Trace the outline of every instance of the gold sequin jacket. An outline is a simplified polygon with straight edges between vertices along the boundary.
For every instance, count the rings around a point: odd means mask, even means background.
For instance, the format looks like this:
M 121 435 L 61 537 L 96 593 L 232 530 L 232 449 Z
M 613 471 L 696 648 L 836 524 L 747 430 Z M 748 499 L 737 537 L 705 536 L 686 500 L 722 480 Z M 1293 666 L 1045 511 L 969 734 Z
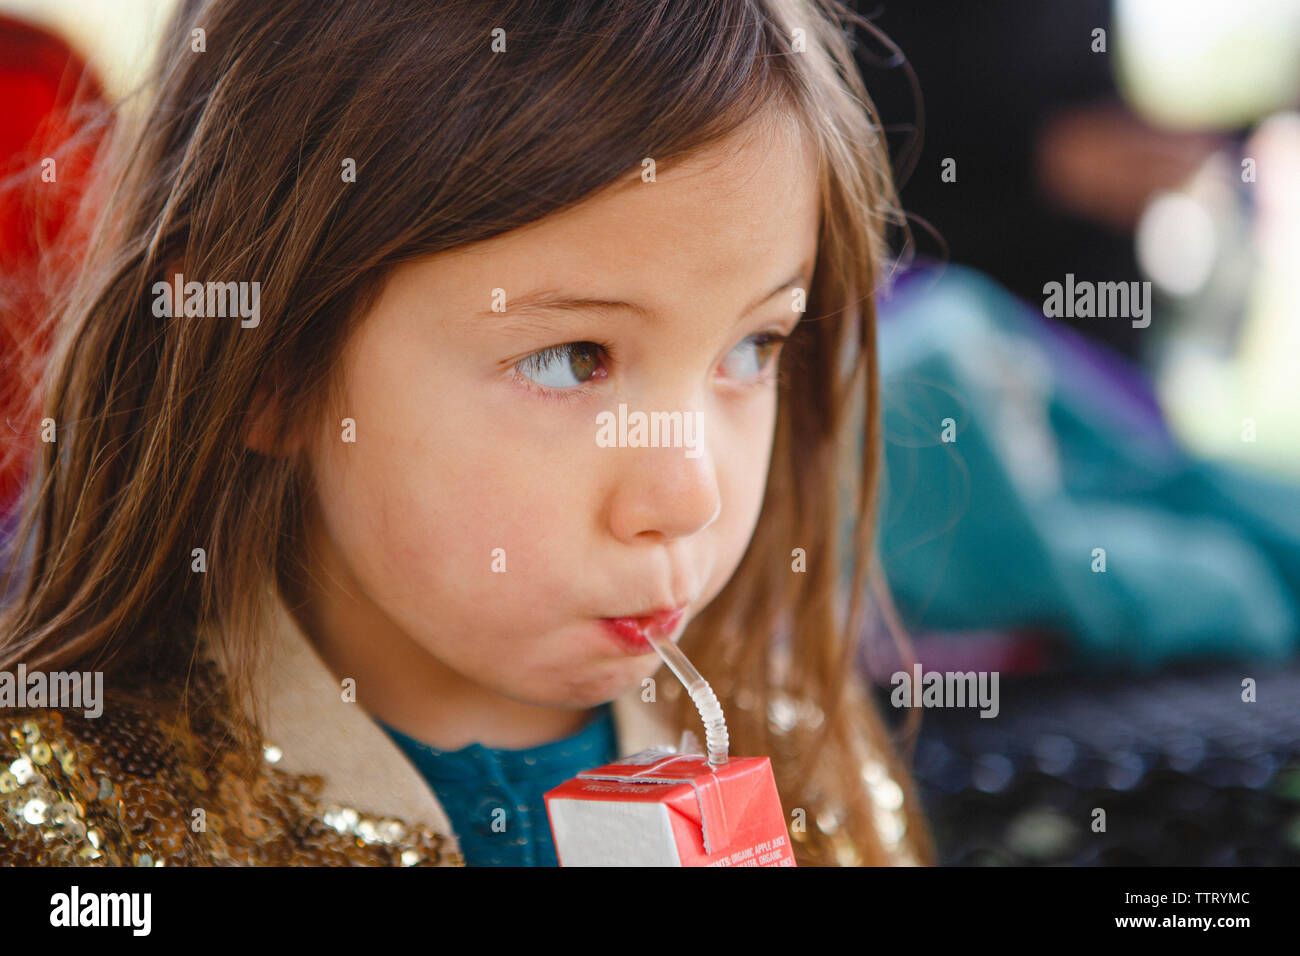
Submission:
M 345 701 L 336 680 L 283 602 L 279 603 L 265 639 L 270 648 L 263 756 L 249 774 L 219 717 L 207 715 L 192 725 L 150 716 L 115 703 L 95 719 L 76 709 L 0 708 L 0 865 L 465 865 L 448 818 L 433 790 L 388 736 L 358 704 Z M 668 711 L 642 703 L 639 685 L 612 703 L 620 755 L 677 743 L 657 714 Z

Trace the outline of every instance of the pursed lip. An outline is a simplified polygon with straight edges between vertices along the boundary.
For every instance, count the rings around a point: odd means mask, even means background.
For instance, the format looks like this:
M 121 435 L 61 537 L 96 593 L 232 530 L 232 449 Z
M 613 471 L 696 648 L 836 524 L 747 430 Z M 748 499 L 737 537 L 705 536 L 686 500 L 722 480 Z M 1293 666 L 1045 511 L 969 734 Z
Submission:
M 651 637 L 657 638 L 671 635 L 678 628 L 688 606 L 684 604 L 674 608 L 667 608 L 644 614 L 602 619 L 613 634 L 617 637 L 630 649 L 640 653 L 652 651 Z
M 658 609 L 653 611 L 638 614 L 607 618 L 607 620 L 634 622 L 641 630 L 650 630 L 662 633 L 670 633 L 679 621 L 686 608 L 685 603 L 679 606 Z

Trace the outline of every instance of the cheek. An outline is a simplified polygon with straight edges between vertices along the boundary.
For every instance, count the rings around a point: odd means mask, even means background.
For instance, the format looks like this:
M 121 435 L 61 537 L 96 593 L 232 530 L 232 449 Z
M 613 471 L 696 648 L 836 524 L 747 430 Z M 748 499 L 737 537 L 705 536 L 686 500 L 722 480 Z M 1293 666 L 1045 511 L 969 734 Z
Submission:
M 724 504 L 720 533 L 718 560 L 710 584 L 714 596 L 726 584 L 742 559 L 757 526 L 764 498 L 770 461 L 775 415 L 775 401 L 774 397 L 763 414 L 753 410 L 743 418 L 738 418 L 720 461 L 727 463 L 719 471 L 720 490 Z
M 483 623 L 517 617 L 521 607 L 538 607 L 569 583 L 582 555 L 574 530 L 576 501 L 585 493 L 574 480 L 560 481 L 544 469 L 556 467 L 553 461 L 532 461 L 519 444 L 507 441 L 486 422 L 447 413 L 436 428 L 374 435 L 364 449 L 355 445 L 345 453 L 356 463 L 344 468 L 335 501 L 350 540 L 339 540 L 341 547 L 358 549 L 357 573 L 380 594 L 393 601 L 412 602 L 448 621 L 470 617 Z
M 526 588 L 551 585 L 545 573 L 564 557 L 565 537 L 552 526 L 573 510 L 574 482 L 556 482 L 541 470 L 556 463 L 536 460 L 538 444 L 511 433 L 519 414 L 483 398 L 481 384 L 467 380 L 462 368 L 445 358 L 450 350 L 433 348 L 418 354 L 397 344 L 401 337 L 381 329 L 364 329 L 355 341 L 347 369 L 349 397 L 332 421 L 348 416 L 357 421 L 355 444 L 341 442 L 338 428 L 322 433 L 317 456 L 317 482 L 327 529 L 369 591 L 378 596 L 417 602 L 423 607 L 462 600 L 470 607 L 494 593 L 509 603 L 513 594 L 527 600 Z M 509 587 L 502 588 L 503 575 L 493 571 L 494 549 L 503 549 Z
M 425 579 L 429 585 L 447 593 L 472 594 L 483 588 L 499 589 L 491 579 L 500 577 L 503 562 L 513 590 L 521 588 L 531 579 L 514 573 L 527 568 L 547 567 L 546 556 L 553 550 L 549 522 L 554 506 L 530 491 L 519 473 L 483 461 L 434 459 L 421 468 L 408 470 L 385 490 L 383 522 L 389 530 L 388 559 L 396 564 L 390 572 Z
M 751 533 L 764 497 L 771 458 L 777 410 L 776 392 L 772 389 L 761 404 L 741 419 L 738 429 L 742 436 L 736 460 L 741 463 L 734 478 L 740 509 L 744 516 L 743 525 Z

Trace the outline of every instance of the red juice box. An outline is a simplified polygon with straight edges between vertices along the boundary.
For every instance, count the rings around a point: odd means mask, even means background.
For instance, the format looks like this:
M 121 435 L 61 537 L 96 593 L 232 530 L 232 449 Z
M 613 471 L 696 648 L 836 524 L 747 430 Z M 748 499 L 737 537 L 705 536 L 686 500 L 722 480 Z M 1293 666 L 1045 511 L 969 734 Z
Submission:
M 701 754 L 679 754 L 652 748 L 581 774 L 548 791 L 544 797 L 560 866 L 795 866 L 795 859 L 768 757 L 733 758 L 713 769 Z

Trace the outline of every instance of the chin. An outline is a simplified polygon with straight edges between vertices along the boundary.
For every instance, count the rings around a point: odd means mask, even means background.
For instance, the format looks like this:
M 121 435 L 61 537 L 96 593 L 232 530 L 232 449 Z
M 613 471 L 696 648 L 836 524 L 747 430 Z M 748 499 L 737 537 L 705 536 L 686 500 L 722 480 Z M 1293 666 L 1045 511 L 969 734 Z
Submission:
M 534 694 L 517 698 L 540 707 L 559 709 L 590 709 L 607 703 L 640 687 L 643 680 L 653 675 L 656 669 L 645 665 L 639 668 L 612 668 L 588 681 L 573 681 L 562 687 L 551 685 L 547 688 L 536 688 Z

